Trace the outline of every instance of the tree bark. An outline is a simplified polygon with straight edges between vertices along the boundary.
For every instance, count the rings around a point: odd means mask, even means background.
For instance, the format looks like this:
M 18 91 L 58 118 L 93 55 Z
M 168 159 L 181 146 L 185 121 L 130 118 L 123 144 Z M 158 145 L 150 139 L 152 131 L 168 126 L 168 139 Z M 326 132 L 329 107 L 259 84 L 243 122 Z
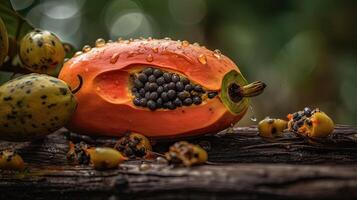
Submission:
M 96 199 L 100 198 L 123 199 L 137 198 L 142 199 L 287 199 L 357 199 L 357 128 L 348 126 L 338 125 L 330 138 L 321 140 L 311 140 L 288 133 L 282 138 L 266 140 L 258 136 L 256 127 L 231 128 L 218 134 L 199 137 L 187 140 L 202 145 L 209 153 L 209 162 L 205 165 L 188 168 L 175 168 L 148 160 L 144 161 L 130 161 L 123 164 L 117 170 L 97 171 L 85 165 L 73 165 L 66 160 L 66 153 L 68 149 L 68 141 L 66 137 L 72 140 L 81 140 L 100 146 L 113 146 L 116 140 L 112 138 L 96 138 L 68 133 L 64 128 L 40 141 L 19 143 L 0 142 L 0 149 L 15 148 L 24 159 L 27 164 L 27 169 L 23 172 L 16 172 L 2 171 L 0 177 L 0 199 L 26 198 L 79 199 Z M 156 152 L 165 152 L 173 141 L 158 141 L 154 147 Z M 144 170 L 140 167 L 142 162 L 148 163 L 151 168 Z

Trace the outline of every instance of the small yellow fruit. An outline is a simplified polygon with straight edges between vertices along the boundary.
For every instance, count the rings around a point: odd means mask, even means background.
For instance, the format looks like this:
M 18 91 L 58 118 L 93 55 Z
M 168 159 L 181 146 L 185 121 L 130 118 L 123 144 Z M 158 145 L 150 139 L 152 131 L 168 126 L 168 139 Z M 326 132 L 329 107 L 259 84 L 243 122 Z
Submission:
M 0 66 L 2 65 L 4 60 L 8 54 L 9 43 L 8 38 L 7 30 L 5 25 L 1 18 L 0 19 Z
M 263 120 L 259 122 L 258 126 L 259 134 L 262 137 L 273 138 L 277 136 L 281 136 L 283 132 L 287 127 L 287 121 L 280 119 L 273 119 L 268 117 Z
M 112 148 L 106 147 L 95 147 L 91 148 L 85 149 L 90 158 L 90 162 L 93 167 L 98 170 L 111 169 L 118 167 L 119 164 L 126 160 L 127 160 L 127 158 L 123 156 L 120 152 Z
M 61 42 L 58 37 L 49 31 L 41 30 L 37 29 L 25 35 L 21 41 L 20 45 L 19 54 L 22 62 L 26 68 L 33 72 L 44 73 L 48 74 L 54 72 L 56 68 L 59 64 L 62 64 L 64 60 L 65 52 L 64 48 Z
M 333 131 L 335 126 L 333 120 L 327 115 L 323 112 L 315 112 L 311 117 L 310 119 L 305 120 L 304 126 L 306 127 L 306 130 L 304 134 L 305 135 L 309 137 L 318 138 L 328 137 Z
M 0 153 L 0 169 L 5 170 L 23 170 L 24 168 L 24 162 L 20 155 L 12 151 L 6 150 L 1 152 Z

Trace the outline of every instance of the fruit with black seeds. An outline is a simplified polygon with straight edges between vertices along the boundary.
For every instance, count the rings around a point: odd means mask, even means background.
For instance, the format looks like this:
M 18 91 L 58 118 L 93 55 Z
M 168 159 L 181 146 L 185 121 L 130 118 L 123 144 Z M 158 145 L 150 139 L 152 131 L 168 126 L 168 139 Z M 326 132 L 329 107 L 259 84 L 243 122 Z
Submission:
M 218 58 L 214 56 L 214 52 L 197 45 L 188 45 L 182 50 L 182 42 L 169 40 L 141 39 L 123 42 L 102 43 L 91 50 L 75 57 L 66 62 L 61 71 L 59 77 L 74 85 L 73 74 L 83 74 L 86 78 L 84 89 L 76 95 L 81 102 L 80 106 L 77 110 L 69 127 L 74 131 L 79 133 L 120 136 L 129 131 L 139 132 L 151 137 L 168 137 L 189 136 L 219 131 L 240 120 L 247 111 L 250 97 L 260 94 L 266 86 L 261 82 L 248 83 L 240 72 L 238 68 L 230 59 L 223 55 Z M 141 106 L 137 106 L 133 101 L 136 97 L 146 102 Z M 139 80 L 138 77 L 142 72 L 149 78 Z M 216 98 L 212 98 L 215 94 L 208 95 L 206 91 L 217 92 Z M 149 98 L 152 92 L 159 94 L 157 98 Z M 120 62 L 115 61 L 120 53 Z M 116 123 L 103 123 L 104 121 L 112 121 Z M 150 100 L 150 109 L 146 104 Z M 138 88 L 137 80 L 141 83 Z M 188 92 L 180 94 L 184 91 Z

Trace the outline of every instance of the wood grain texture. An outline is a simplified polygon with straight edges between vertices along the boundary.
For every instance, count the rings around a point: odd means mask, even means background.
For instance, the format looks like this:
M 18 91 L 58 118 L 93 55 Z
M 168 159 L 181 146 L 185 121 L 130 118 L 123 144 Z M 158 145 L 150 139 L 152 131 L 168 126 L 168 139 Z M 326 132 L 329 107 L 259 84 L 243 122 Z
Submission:
M 0 142 L 0 149 L 13 148 L 17 149 L 27 163 L 27 168 L 25 172 L 17 173 L 2 171 L 0 178 L 0 199 L 26 198 L 79 199 L 185 199 L 357 199 L 357 128 L 348 126 L 339 125 L 330 139 L 313 141 L 302 138 L 288 132 L 285 137 L 272 140 L 266 140 L 257 136 L 257 127 L 232 128 L 216 135 L 211 135 L 190 139 L 191 142 L 198 143 L 208 150 L 209 156 L 209 161 L 206 165 L 189 168 L 176 168 L 151 161 L 130 161 L 121 165 L 119 169 L 104 171 L 96 171 L 87 166 L 77 166 L 67 162 L 65 155 L 69 147 L 65 135 L 73 140 L 84 140 L 90 143 L 102 146 L 112 146 L 116 140 L 112 138 L 92 138 L 85 136 L 78 136 L 63 129 L 51 135 L 40 141 L 21 143 Z M 168 141 L 156 143 L 154 149 L 159 152 L 164 152 L 172 142 Z M 141 170 L 140 166 L 141 162 L 147 162 L 151 167 L 146 170 Z

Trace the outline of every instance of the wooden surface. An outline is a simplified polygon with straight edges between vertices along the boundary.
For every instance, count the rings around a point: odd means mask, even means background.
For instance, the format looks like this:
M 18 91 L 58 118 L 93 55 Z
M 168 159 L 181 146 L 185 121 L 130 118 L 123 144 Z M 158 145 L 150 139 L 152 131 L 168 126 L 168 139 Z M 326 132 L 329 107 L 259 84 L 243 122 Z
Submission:
M 325 140 L 313 141 L 298 137 L 291 133 L 287 133 L 285 137 L 273 140 L 266 140 L 258 137 L 256 127 L 247 127 L 231 129 L 216 135 L 205 136 L 189 140 L 206 148 L 209 154 L 209 161 L 206 165 L 188 168 L 176 168 L 151 161 L 130 161 L 122 164 L 118 170 L 96 171 L 85 165 L 77 166 L 67 162 L 65 155 L 68 148 L 68 135 L 73 139 L 78 139 L 77 135 L 69 134 L 63 129 L 40 141 L 21 143 L 0 142 L 0 149 L 16 148 L 27 164 L 26 172 L 17 173 L 1 171 L 0 180 L 0 199 L 29 198 L 37 197 L 43 199 L 149 199 L 357 199 L 357 128 L 348 126 L 339 125 L 331 138 Z M 80 139 L 101 146 L 111 146 L 115 143 L 115 139 L 109 138 L 98 138 L 80 137 Z M 154 147 L 155 151 L 164 152 L 172 142 L 157 142 Z M 142 162 L 148 163 L 151 168 L 144 170 L 140 167 Z

